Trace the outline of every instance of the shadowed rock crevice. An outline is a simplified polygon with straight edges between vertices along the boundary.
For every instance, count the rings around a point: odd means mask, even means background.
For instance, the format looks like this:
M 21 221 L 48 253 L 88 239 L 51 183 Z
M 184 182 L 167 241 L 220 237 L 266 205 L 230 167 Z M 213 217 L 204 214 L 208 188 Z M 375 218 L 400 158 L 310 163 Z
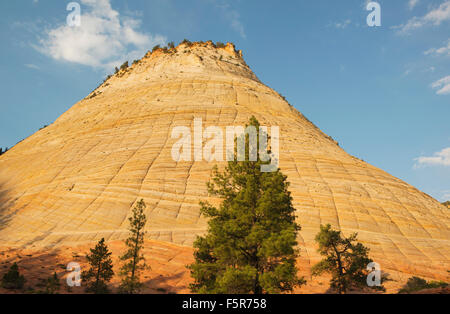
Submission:
M 6 228 L 14 216 L 20 209 L 14 207 L 14 202 L 11 198 L 10 190 L 6 189 L 7 184 L 4 184 L 0 183 L 0 231 Z

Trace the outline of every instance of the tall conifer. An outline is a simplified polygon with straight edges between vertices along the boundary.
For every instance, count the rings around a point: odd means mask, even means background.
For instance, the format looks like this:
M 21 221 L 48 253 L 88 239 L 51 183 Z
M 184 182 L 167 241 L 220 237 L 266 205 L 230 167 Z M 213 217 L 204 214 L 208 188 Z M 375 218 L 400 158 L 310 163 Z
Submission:
M 86 292 L 92 292 L 98 294 L 110 293 L 107 285 L 113 276 L 114 276 L 112 259 L 104 238 L 102 238 L 95 247 L 94 249 L 90 249 L 90 254 L 87 255 L 87 259 L 90 265 L 90 269 L 82 274 L 82 278 L 87 283 Z
M 142 270 L 148 268 L 145 264 L 145 259 L 142 253 L 142 251 L 144 244 L 144 239 L 145 233 L 144 229 L 147 219 L 144 213 L 146 206 L 144 201 L 142 198 L 133 209 L 131 218 L 129 218 L 131 235 L 125 242 L 127 250 L 121 258 L 124 263 L 121 269 L 122 282 L 120 286 L 120 292 L 128 294 L 133 294 L 140 291 L 142 284 L 139 277 Z
M 261 165 L 267 163 L 260 160 L 250 162 L 249 153 L 257 149 L 249 144 L 249 135 L 245 139 L 246 146 L 245 161 L 230 161 L 224 171 L 220 172 L 215 168 L 212 180 L 208 185 L 210 195 L 219 197 L 223 201 L 218 208 L 207 203 L 202 203 L 201 213 L 210 219 L 207 235 L 198 238 L 195 242 L 195 262 L 188 267 L 194 280 L 190 290 L 200 293 L 252 293 L 257 294 L 291 292 L 294 287 L 303 283 L 303 278 L 298 278 L 297 274 L 296 259 L 298 254 L 296 236 L 301 227 L 296 223 L 295 210 L 292 204 L 292 198 L 288 188 L 287 177 L 278 169 L 273 172 L 261 172 Z M 259 131 L 260 124 L 253 116 L 248 124 Z

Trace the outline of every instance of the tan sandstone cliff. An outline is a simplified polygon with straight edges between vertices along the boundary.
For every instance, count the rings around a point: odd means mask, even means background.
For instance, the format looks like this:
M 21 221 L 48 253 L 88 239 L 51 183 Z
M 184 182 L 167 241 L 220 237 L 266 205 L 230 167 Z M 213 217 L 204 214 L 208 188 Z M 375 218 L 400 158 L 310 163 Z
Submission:
M 448 209 L 412 186 L 348 154 L 285 101 L 278 93 L 261 83 L 232 44 L 220 49 L 209 43 L 183 44 L 168 52 L 160 50 L 148 54 L 136 64 L 110 78 L 85 99 L 76 104 L 53 123 L 15 146 L 0 158 L 0 245 L 28 247 L 75 245 L 104 237 L 109 240 L 122 239 L 126 234 L 127 218 L 134 203 L 142 198 L 147 202 L 148 234 L 152 239 L 190 246 L 195 236 L 206 229 L 206 221 L 199 213 L 199 201 L 208 197 L 205 183 L 209 180 L 213 164 L 205 161 L 189 162 L 175 162 L 171 155 L 172 145 L 178 140 L 170 138 L 174 126 L 193 126 L 194 118 L 203 118 L 203 127 L 245 125 L 251 115 L 255 115 L 262 125 L 280 127 L 280 168 L 288 176 L 299 222 L 302 227 L 299 238 L 302 256 L 306 261 L 306 267 L 318 260 L 314 239 L 320 224 L 329 223 L 346 233 L 358 232 L 360 240 L 370 247 L 372 258 L 385 269 L 432 278 L 445 279 L 450 268 L 450 217 Z

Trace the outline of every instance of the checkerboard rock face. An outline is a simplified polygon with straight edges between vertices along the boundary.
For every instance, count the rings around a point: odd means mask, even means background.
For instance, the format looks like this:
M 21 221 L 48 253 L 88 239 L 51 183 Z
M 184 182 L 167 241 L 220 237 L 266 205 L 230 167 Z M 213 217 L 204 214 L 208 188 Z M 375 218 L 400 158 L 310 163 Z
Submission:
M 75 105 L 52 124 L 19 143 L 0 158 L 0 246 L 56 246 L 97 240 L 102 237 L 112 240 L 125 238 L 131 208 L 140 198 L 147 203 L 146 213 L 149 219 L 146 229 L 152 239 L 191 246 L 196 235 L 206 231 L 206 220 L 199 213 L 199 200 L 218 201 L 208 197 L 206 185 L 216 162 L 198 161 L 174 161 L 171 151 L 178 138 L 171 137 L 174 126 L 188 126 L 194 133 L 194 118 L 202 119 L 204 127 L 245 126 L 252 114 L 265 126 L 280 126 L 280 168 L 288 177 L 298 220 L 303 228 L 298 237 L 302 256 L 310 265 L 319 259 L 313 239 L 321 224 L 329 223 L 347 234 L 358 232 L 360 240 L 371 248 L 371 255 L 383 268 L 430 277 L 446 278 L 450 257 L 449 210 L 425 193 L 377 168 L 349 155 L 274 91 L 259 81 L 232 44 L 218 49 L 210 43 L 196 43 L 191 46 L 183 44 L 168 52 L 160 50 L 150 53 L 137 63 L 111 77 L 87 97 Z

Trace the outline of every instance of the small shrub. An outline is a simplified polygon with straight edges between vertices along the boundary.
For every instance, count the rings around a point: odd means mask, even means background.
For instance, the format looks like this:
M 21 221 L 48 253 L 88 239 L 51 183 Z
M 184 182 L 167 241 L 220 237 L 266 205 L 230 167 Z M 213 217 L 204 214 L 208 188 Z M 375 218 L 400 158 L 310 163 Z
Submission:
M 46 286 L 46 280 L 41 278 L 39 278 L 39 281 L 35 286 L 39 288 L 45 288 Z M 40 290 L 41 292 L 43 291 L 41 290 Z
M 185 44 L 190 47 L 191 45 L 192 47 L 192 42 L 188 41 L 190 40 L 184 39 L 181 43 L 181 44 Z
M 159 46 L 161 45 L 156 45 L 152 48 L 152 52 L 154 52 L 162 47 Z
M 95 91 L 91 94 L 91 95 L 87 97 L 87 99 L 91 99 L 101 94 L 101 92 Z
M 3 275 L 2 281 L 1 283 L 3 288 L 8 289 L 22 289 L 26 280 L 25 279 L 23 275 L 20 275 L 17 263 L 14 263 L 6 274 Z
M 448 283 L 441 281 L 431 281 L 427 283 L 428 287 L 428 288 L 432 289 L 433 288 L 444 288 L 448 286 Z
M 216 45 L 217 48 L 224 48 L 227 46 L 225 44 L 221 42 L 217 42 Z
M 120 70 L 126 70 L 129 66 L 128 61 L 126 61 L 121 65 Z
M 58 277 L 56 273 L 56 271 L 51 277 L 47 278 L 46 286 L 45 291 L 46 294 L 54 294 L 58 292 L 60 288 L 61 285 Z
M 426 289 L 439 288 L 447 287 L 449 285 L 446 283 L 441 281 L 441 282 L 434 281 L 428 282 L 424 279 L 419 277 L 414 276 L 409 278 L 407 282 L 399 292 L 400 293 L 410 293 Z
M 320 226 L 320 232 L 316 235 L 315 240 L 319 246 L 318 251 L 324 258 L 312 267 L 312 276 L 320 275 L 325 272 L 331 274 L 330 287 L 335 290 L 340 294 L 345 293 L 354 287 L 364 287 L 366 283 L 367 273 L 367 265 L 372 261 L 368 255 L 369 249 L 357 241 L 357 233 L 353 233 L 348 237 L 344 237 L 340 231 L 333 230 L 330 224 Z
M 174 49 L 175 47 L 175 45 L 173 41 L 168 43 L 168 48 L 170 49 Z

